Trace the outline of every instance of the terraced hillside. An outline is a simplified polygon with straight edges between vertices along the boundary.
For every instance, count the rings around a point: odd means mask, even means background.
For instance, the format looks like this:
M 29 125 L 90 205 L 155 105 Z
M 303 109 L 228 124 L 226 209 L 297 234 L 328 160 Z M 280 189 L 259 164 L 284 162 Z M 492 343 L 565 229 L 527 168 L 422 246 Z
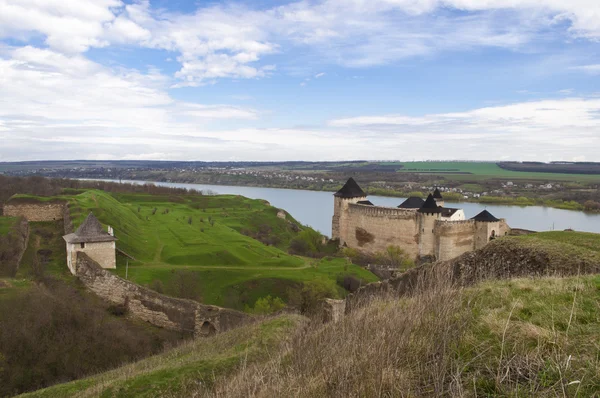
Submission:
M 253 200 L 238 196 L 216 196 L 182 195 L 178 196 L 131 194 L 109 194 L 102 191 L 90 190 L 66 197 L 74 227 L 78 226 L 91 210 L 103 224 L 112 226 L 118 239 L 117 248 L 134 259 L 118 254 L 116 272 L 120 276 L 170 295 L 195 299 L 204 303 L 229 307 L 242 310 L 253 307 L 256 301 L 267 296 L 278 297 L 287 302 L 307 288 L 329 296 L 342 296 L 347 292 L 335 282 L 344 276 L 352 275 L 368 282 L 376 280 L 374 275 L 339 258 L 314 259 L 290 255 L 286 252 L 291 240 L 308 227 L 303 227 L 290 216 L 260 200 Z

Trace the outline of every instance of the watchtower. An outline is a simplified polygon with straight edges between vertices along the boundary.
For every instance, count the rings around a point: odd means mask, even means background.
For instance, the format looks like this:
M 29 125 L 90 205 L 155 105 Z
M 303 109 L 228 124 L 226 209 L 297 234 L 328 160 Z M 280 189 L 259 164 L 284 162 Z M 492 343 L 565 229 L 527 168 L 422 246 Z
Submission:
M 332 239 L 340 239 L 340 246 L 345 243 L 342 237 L 345 236 L 345 230 L 347 227 L 348 209 L 349 205 L 362 201 L 366 201 L 366 194 L 351 176 L 342 188 L 334 194 L 334 213 L 332 221 Z

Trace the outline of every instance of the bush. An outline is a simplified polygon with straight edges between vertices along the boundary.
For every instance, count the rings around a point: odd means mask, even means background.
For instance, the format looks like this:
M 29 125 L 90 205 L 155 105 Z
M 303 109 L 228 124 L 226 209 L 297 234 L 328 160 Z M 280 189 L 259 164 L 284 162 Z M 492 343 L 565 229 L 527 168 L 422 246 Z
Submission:
M 276 312 L 286 307 L 282 298 L 269 296 L 263 298 L 259 298 L 255 303 L 254 308 L 247 308 L 246 311 L 255 314 L 260 314 L 264 315 Z

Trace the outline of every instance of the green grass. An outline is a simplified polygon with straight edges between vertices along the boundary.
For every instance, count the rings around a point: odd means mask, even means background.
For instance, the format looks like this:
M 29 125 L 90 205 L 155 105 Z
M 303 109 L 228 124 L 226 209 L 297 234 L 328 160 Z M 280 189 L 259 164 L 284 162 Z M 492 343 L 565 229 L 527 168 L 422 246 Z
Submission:
M 462 361 L 467 364 L 462 379 L 469 382 L 479 396 L 554 396 L 554 392 L 566 396 L 595 396 L 600 390 L 600 375 L 598 361 L 600 350 L 597 344 L 597 337 L 600 333 L 600 319 L 598 308 L 600 301 L 600 277 L 596 276 L 567 278 L 520 279 L 509 281 L 490 281 L 466 290 L 466 300 L 472 308 L 474 317 L 473 323 L 457 349 Z
M 209 338 L 195 340 L 159 355 L 92 377 L 52 387 L 23 395 L 25 397 L 67 397 L 72 396 L 137 397 L 186 396 L 186 391 L 200 384 L 210 386 L 218 376 L 232 372 L 239 367 L 267 357 L 270 351 L 274 350 L 305 322 L 304 318 L 294 315 L 284 315 L 242 328 L 240 328 Z
M 18 218 L 10 217 L 0 216 L 0 235 L 6 235 L 16 223 L 17 219 Z
M 493 178 L 514 179 L 555 180 L 578 181 L 600 181 L 600 176 L 596 175 L 572 174 L 528 172 L 522 172 L 506 170 L 499 167 L 496 163 L 478 162 L 401 162 L 397 164 L 404 166 L 397 171 L 400 172 L 425 173 L 439 175 L 450 175 L 457 180 L 478 178 L 477 179 Z M 465 175 L 460 173 L 470 173 Z
M 111 225 L 114 229 L 118 248 L 134 257 L 135 261 L 118 256 L 116 273 L 136 283 L 147 285 L 159 283 L 166 287 L 165 292 L 174 295 L 180 294 L 172 286 L 180 271 L 191 272 L 190 279 L 195 279 L 195 296 L 207 304 L 221 305 L 239 309 L 252 306 L 258 298 L 271 294 L 286 299 L 288 288 L 296 288 L 305 282 L 314 281 L 325 284 L 334 295 L 342 296 L 346 293 L 336 285 L 336 279 L 343 274 L 355 275 L 368 282 L 375 281 L 376 277 L 368 271 L 339 259 L 317 261 L 287 254 L 285 250 L 300 225 L 288 215 L 286 221 L 277 217 L 278 210 L 261 201 L 232 195 L 214 196 L 165 196 L 134 194 L 110 194 L 100 191 L 90 190 L 69 199 L 69 208 L 76 228 L 91 210 L 104 225 Z M 241 233 L 245 230 L 252 233 L 266 228 L 279 238 L 279 246 L 268 246 Z
M 32 279 L 35 277 L 34 267 L 37 265 L 43 267 L 45 274 L 60 278 L 64 280 L 70 280 L 71 275 L 66 265 L 66 246 L 62 237 L 64 234 L 64 230 L 62 222 L 30 222 L 30 235 L 28 244 L 20 264 L 16 277 L 26 279 Z M 42 249 L 47 254 L 41 258 L 39 254 Z

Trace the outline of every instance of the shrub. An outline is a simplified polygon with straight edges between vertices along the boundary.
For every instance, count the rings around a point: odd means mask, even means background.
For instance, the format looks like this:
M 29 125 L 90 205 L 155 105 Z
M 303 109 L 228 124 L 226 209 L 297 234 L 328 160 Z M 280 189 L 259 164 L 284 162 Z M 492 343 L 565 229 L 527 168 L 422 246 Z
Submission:
M 264 315 L 276 312 L 284 308 L 285 308 L 285 304 L 281 298 L 269 295 L 258 299 L 255 303 L 254 308 L 248 309 L 246 311 L 256 314 L 262 314 Z

